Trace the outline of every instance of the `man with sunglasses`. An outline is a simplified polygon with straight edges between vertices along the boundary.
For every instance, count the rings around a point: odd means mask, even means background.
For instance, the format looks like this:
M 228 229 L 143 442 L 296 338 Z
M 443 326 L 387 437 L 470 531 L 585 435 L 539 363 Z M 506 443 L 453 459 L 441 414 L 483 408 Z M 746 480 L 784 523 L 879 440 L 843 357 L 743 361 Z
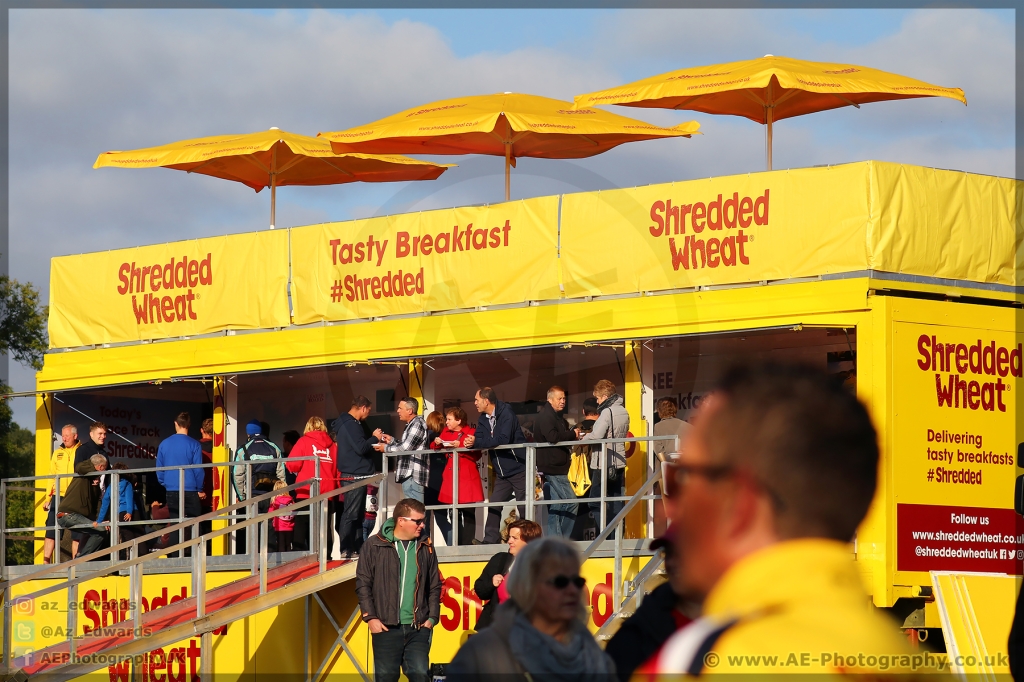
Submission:
M 357 570 L 356 591 L 363 620 L 368 624 L 371 634 L 376 682 L 398 682 L 401 670 L 411 682 L 426 682 L 429 678 L 429 657 L 432 629 L 439 619 L 441 584 L 437 558 L 428 535 L 420 533 L 426 521 L 426 511 L 422 502 L 407 497 L 396 504 L 393 517 L 384 522 L 381 531 L 363 544 Z
M 683 597 L 702 602 L 701 617 L 670 637 L 653 666 L 657 675 L 720 673 L 860 672 L 881 675 L 909 672 L 912 651 L 891 621 L 869 609 L 851 542 L 874 497 L 879 456 L 876 433 L 865 407 L 848 391 L 816 368 L 772 364 L 730 369 L 707 401 L 701 405 L 679 456 L 666 470 L 667 504 L 678 554 L 674 569 L 675 585 Z

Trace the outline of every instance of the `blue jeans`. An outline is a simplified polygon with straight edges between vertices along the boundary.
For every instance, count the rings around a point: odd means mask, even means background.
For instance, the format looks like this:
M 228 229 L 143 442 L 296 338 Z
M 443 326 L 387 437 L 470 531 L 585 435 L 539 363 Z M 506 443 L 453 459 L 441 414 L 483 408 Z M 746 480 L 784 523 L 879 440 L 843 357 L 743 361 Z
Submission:
M 545 474 L 545 479 L 548 485 L 549 499 L 554 500 L 573 500 L 572 504 L 564 504 L 548 505 L 547 528 L 547 535 L 569 537 L 573 528 L 579 506 L 575 501 L 576 496 L 567 475 L 551 475 Z
M 425 487 L 415 481 L 414 477 L 411 476 L 401 481 L 401 485 L 404 497 L 418 500 L 422 503 L 424 500 Z
M 102 545 L 107 534 L 91 526 L 93 520 L 75 512 L 67 512 L 58 518 L 57 522 L 62 528 L 69 529 L 73 526 L 87 525 L 87 528 L 77 528 L 72 531 L 72 539 L 79 539 L 75 536 L 83 538 L 80 543 L 76 557 L 81 557 L 96 552 Z
M 390 625 L 388 630 L 375 634 L 371 634 L 374 662 L 374 682 L 398 682 L 400 675 L 400 668 L 410 682 L 429 682 L 429 653 L 432 636 L 432 629 L 424 628 L 417 628 L 412 625 Z

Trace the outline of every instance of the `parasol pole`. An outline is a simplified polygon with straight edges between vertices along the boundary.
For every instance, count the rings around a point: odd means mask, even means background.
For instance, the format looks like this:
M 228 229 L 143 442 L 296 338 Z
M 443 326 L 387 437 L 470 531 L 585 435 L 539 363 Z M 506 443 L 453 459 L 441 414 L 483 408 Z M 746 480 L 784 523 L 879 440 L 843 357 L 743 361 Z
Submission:
M 511 143 L 506 141 L 505 144 L 505 200 L 510 202 L 510 174 L 511 152 Z
M 276 219 L 276 157 L 277 145 L 275 145 L 272 151 L 271 170 L 270 176 L 271 194 L 271 203 L 270 226 L 271 231 L 275 229 Z
M 767 98 L 765 107 L 766 129 L 766 163 L 768 172 L 772 170 L 773 117 L 773 108 L 772 83 L 769 79 L 767 90 Z

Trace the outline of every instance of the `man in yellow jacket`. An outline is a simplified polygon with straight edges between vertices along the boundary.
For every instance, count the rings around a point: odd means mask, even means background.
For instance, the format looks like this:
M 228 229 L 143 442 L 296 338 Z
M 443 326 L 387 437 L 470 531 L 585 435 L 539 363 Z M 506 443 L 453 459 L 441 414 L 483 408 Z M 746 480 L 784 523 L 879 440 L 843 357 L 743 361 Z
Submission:
M 60 495 L 62 499 L 65 494 L 74 474 L 74 468 L 76 452 L 81 444 L 78 438 L 77 427 L 68 423 L 61 429 L 62 443 L 53 453 L 50 460 L 49 475 L 54 476 L 60 474 Z M 56 505 L 52 502 L 56 489 L 56 480 L 52 480 L 47 498 L 43 505 L 43 510 L 48 512 L 45 526 L 49 528 L 56 525 Z M 57 531 L 49 529 L 45 533 L 43 562 L 47 564 L 51 563 L 54 550 L 56 545 Z
M 879 457 L 876 434 L 865 408 L 846 390 L 815 369 L 782 365 L 731 369 L 703 406 L 666 482 L 678 556 L 674 581 L 684 597 L 703 602 L 701 617 L 672 636 L 657 655 L 634 679 L 655 675 L 855 673 L 881 677 L 897 674 L 947 672 L 944 658 L 913 649 L 891 621 L 871 608 L 854 561 L 852 538 L 874 497 Z

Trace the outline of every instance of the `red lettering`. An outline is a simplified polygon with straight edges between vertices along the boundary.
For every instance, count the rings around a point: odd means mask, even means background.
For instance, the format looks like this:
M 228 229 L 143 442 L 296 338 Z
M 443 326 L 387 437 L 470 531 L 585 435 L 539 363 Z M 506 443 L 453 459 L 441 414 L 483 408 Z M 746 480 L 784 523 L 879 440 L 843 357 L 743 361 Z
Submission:
M 650 210 L 650 216 L 654 224 L 648 227 L 652 236 L 657 237 L 661 236 L 665 231 L 665 219 L 659 214 L 665 211 L 665 203 L 659 200 L 653 203 Z

